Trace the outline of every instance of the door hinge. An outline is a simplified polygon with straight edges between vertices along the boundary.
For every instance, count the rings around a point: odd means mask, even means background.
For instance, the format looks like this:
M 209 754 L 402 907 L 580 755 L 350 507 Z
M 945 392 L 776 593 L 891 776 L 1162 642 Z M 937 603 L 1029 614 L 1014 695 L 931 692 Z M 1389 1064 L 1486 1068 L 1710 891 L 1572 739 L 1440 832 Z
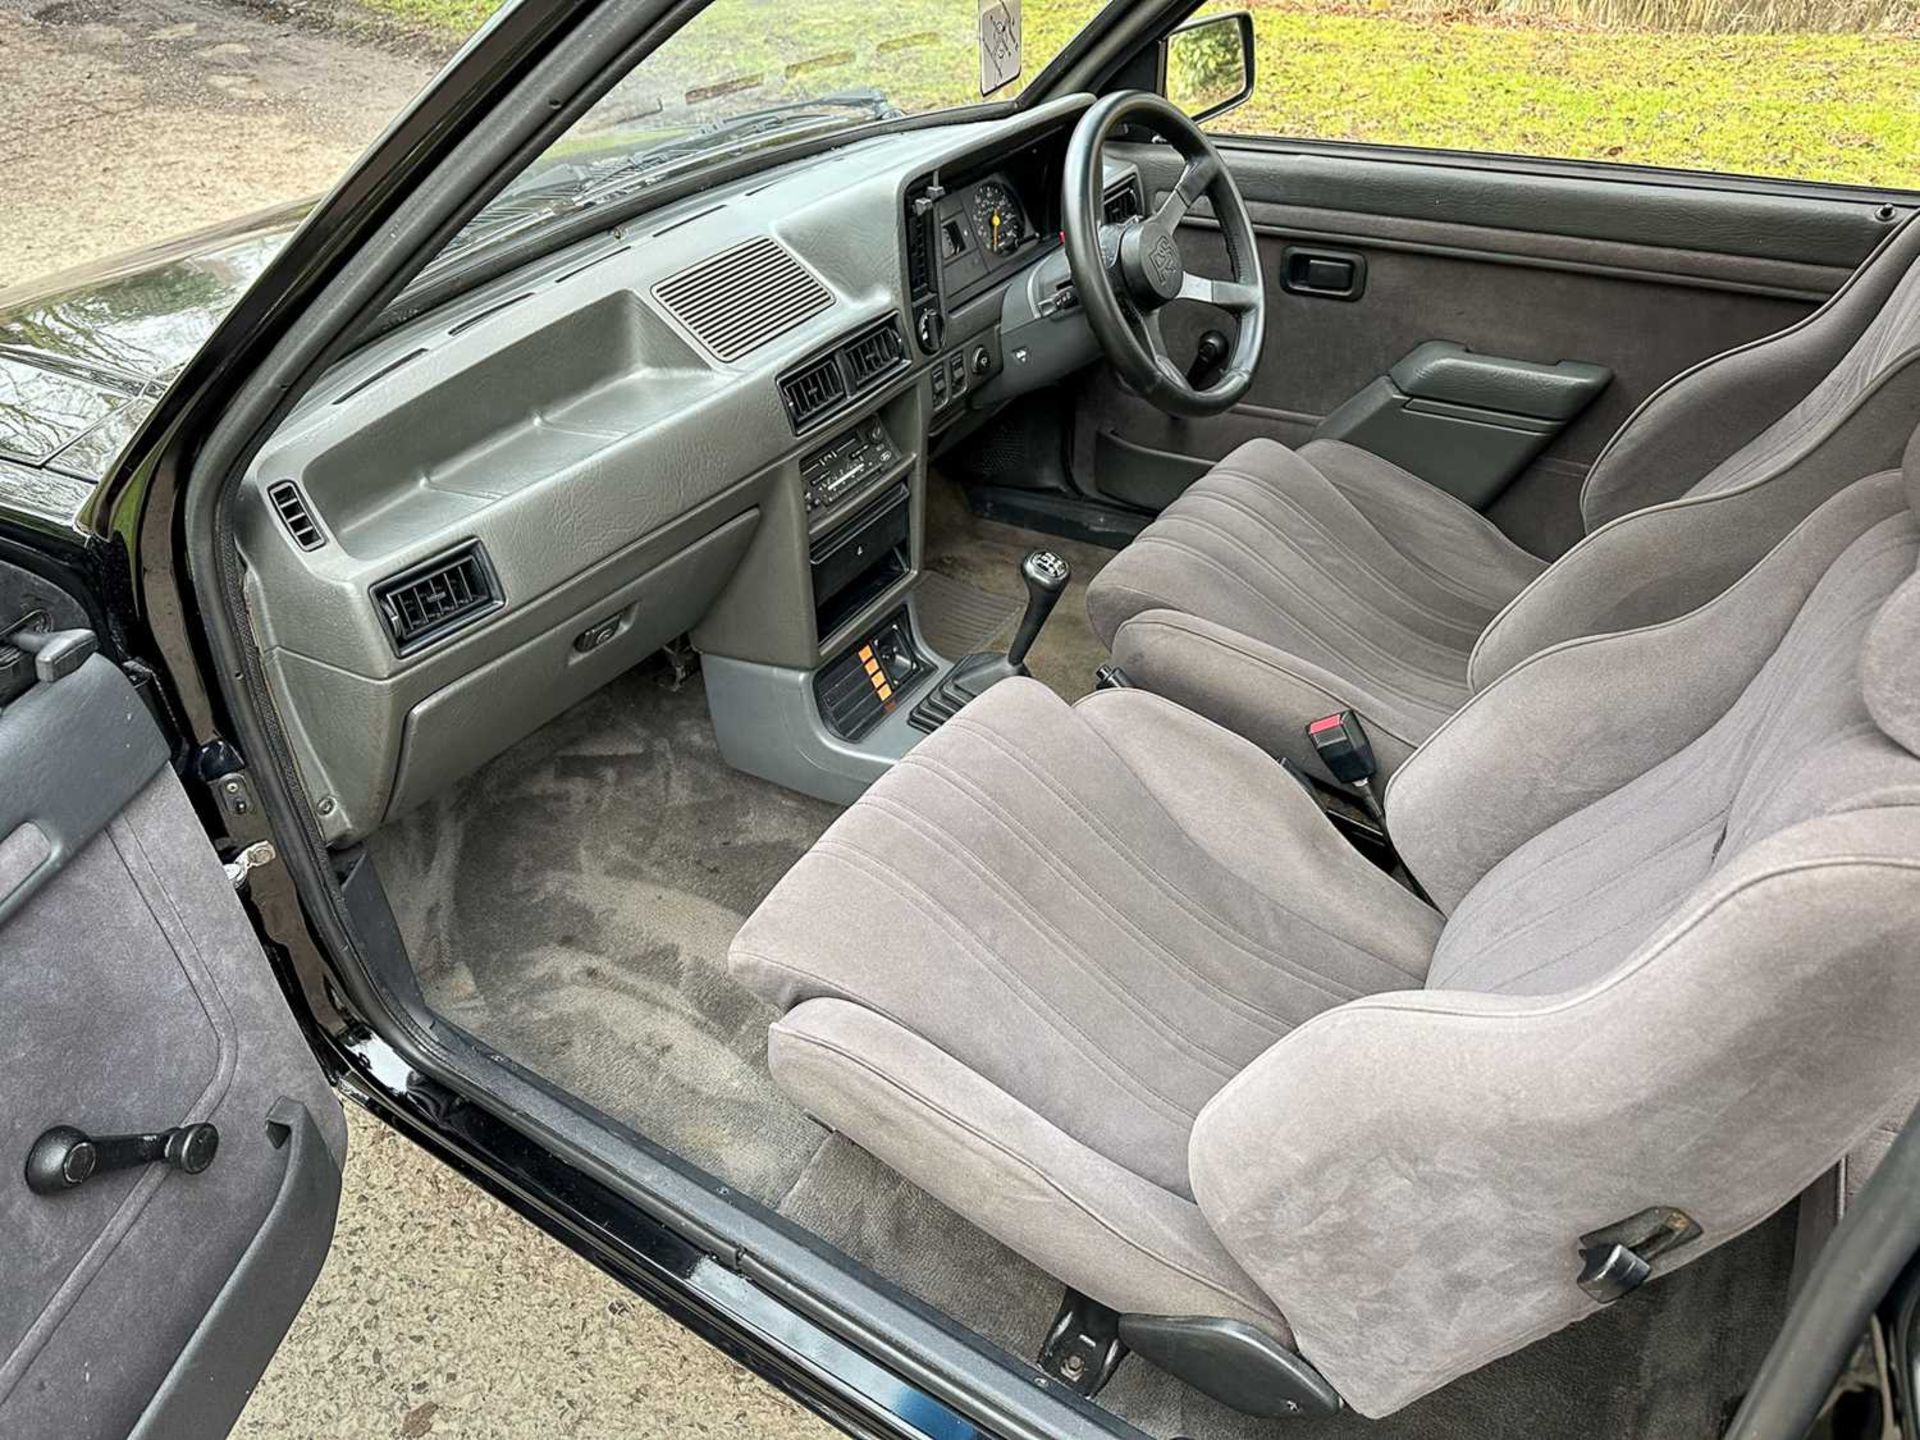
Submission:
M 244 889 L 252 872 L 262 866 L 272 863 L 278 856 L 272 842 L 262 840 L 248 845 L 224 865 L 227 877 L 236 891 Z

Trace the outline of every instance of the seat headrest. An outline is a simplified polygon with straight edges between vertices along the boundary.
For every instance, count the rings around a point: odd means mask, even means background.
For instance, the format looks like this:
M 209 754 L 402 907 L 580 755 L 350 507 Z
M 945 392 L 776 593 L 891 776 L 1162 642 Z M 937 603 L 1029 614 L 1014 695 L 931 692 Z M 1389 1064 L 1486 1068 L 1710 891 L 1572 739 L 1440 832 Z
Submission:
M 1869 628 L 1862 651 L 1860 673 L 1864 699 L 1870 715 L 1882 731 L 1907 750 L 1920 756 L 1920 570 L 1892 592 Z M 1920 518 L 1920 431 L 1916 431 L 1905 452 L 1903 467 L 1909 506 Z

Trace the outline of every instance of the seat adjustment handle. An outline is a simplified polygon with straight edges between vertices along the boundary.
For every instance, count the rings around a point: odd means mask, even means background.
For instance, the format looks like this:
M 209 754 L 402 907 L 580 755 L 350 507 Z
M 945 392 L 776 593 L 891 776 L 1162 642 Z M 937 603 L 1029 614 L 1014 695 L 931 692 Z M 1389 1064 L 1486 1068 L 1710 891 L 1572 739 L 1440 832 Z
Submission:
M 1576 1282 L 1586 1294 L 1603 1304 L 1611 1304 L 1651 1277 L 1653 1260 L 1700 1237 L 1702 1229 L 1687 1213 L 1671 1206 L 1654 1206 L 1613 1224 L 1580 1237 L 1581 1270 Z

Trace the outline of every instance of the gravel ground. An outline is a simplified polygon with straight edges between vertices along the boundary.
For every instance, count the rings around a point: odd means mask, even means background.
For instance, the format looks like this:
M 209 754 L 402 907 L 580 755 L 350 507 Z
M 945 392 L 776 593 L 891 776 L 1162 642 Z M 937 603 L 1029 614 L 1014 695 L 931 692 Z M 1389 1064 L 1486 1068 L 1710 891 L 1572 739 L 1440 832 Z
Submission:
M 831 1436 L 830 1428 L 384 1126 L 348 1106 L 353 1140 L 337 1234 L 324 1272 L 234 1433 L 243 1437 L 472 1437 Z M 433 56 L 330 31 L 314 22 L 327 8 L 199 0 L 0 0 L 0 287 L 325 188 L 433 72 Z
M 330 9 L 214 0 L 0 0 L 0 287 L 325 189 L 432 75 L 434 59 L 334 33 L 318 23 Z
M 233 1434 L 237 1440 L 325 1436 L 348 1440 L 394 1437 L 572 1437 L 759 1436 L 827 1440 L 835 1431 L 379 1122 L 350 1104 L 351 1154 L 335 1244 L 319 1281 Z

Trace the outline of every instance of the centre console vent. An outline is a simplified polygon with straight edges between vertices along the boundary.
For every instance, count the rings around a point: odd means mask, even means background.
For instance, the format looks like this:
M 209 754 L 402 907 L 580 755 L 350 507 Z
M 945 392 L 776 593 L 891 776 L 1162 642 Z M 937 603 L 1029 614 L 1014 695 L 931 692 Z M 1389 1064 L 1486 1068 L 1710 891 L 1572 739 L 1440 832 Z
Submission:
M 1131 178 L 1106 191 L 1103 197 L 1103 219 L 1107 224 L 1116 225 L 1141 216 L 1144 210 L 1137 183 Z
M 791 251 L 772 237 L 763 236 L 702 262 L 655 284 L 652 294 L 709 351 L 722 362 L 735 361 L 834 305 L 832 291 Z
M 781 378 L 780 390 L 792 427 L 797 433 L 822 416 L 836 408 L 846 397 L 847 391 L 837 356 L 829 354 Z
M 283 480 L 270 485 L 267 491 L 268 499 L 294 543 L 303 551 L 317 550 L 326 544 L 326 536 L 313 516 L 305 498 L 296 483 L 290 480 Z
M 780 377 L 780 393 L 794 432 L 801 433 L 840 407 L 844 402 L 874 388 L 889 375 L 906 368 L 910 361 L 898 321 L 890 315 L 837 344 L 833 350 Z
M 502 606 L 504 600 L 491 565 L 477 539 L 372 586 L 372 596 L 397 653 L 404 656 L 445 638 Z
M 847 376 L 853 393 L 857 394 L 869 387 L 887 373 L 900 367 L 906 360 L 905 348 L 897 322 L 891 316 L 859 334 L 842 348 Z

